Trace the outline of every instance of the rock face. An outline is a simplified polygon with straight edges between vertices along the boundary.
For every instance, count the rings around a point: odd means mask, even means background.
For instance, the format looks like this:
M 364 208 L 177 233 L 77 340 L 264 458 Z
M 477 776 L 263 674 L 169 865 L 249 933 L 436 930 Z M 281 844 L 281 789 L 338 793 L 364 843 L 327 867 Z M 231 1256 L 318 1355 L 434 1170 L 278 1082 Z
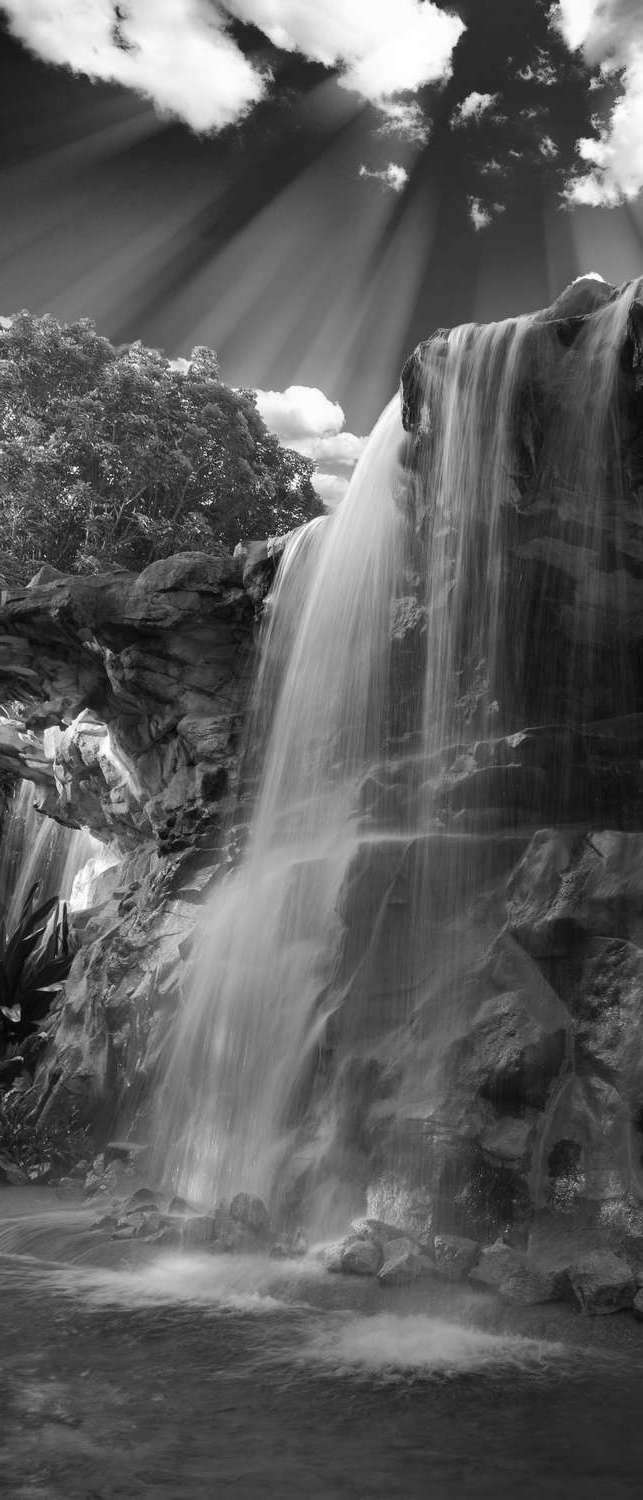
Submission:
M 85 826 L 116 850 L 120 859 L 97 882 L 92 909 L 74 919 L 80 948 L 61 999 L 48 1026 L 49 1040 L 41 1059 L 35 1084 L 25 1092 L 19 1106 L 26 1118 L 89 1121 L 100 1140 L 122 1116 L 129 1122 L 153 1081 L 180 986 L 199 903 L 223 861 L 228 810 L 237 793 L 245 709 L 253 664 L 256 610 L 275 565 L 262 548 L 260 578 L 245 559 L 186 554 L 155 563 L 138 576 L 122 573 L 104 577 L 65 577 L 45 568 L 24 591 L 3 591 L 0 604 L 0 697 L 5 704 L 20 704 L 22 717 L 0 726 L 0 771 L 31 780 L 44 812 L 70 827 Z
M 101 577 L 38 577 L 25 590 L 1 595 L 0 692 L 5 702 L 16 700 L 25 706 L 24 720 L 0 733 L 0 765 L 35 781 L 42 789 L 42 806 L 50 815 L 130 847 L 154 839 L 162 850 L 193 846 L 196 838 L 220 826 L 220 810 L 234 784 L 250 664 L 254 606 L 243 580 L 241 560 L 194 553 L 161 560 L 137 576 L 123 573 Z

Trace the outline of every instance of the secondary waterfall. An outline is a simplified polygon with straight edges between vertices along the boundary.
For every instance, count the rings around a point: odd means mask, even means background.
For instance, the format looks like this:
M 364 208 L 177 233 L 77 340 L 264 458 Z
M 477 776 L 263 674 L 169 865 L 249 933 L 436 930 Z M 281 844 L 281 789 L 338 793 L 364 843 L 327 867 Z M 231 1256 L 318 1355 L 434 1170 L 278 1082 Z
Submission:
M 249 840 L 239 867 L 221 883 L 212 900 L 173 1039 L 173 1056 L 159 1096 L 157 1140 L 162 1167 L 187 1196 L 209 1203 L 243 1189 L 268 1197 L 278 1191 L 284 1162 L 292 1151 L 319 1160 L 330 1140 L 329 1114 L 314 1110 L 315 1088 L 349 1036 L 357 1056 L 362 1035 L 377 1026 L 378 1005 L 399 972 L 397 1019 L 403 1026 L 422 992 L 435 1029 L 436 1069 L 445 1036 L 466 1025 L 459 988 L 451 978 L 466 946 L 465 929 L 452 921 L 452 896 L 484 867 L 487 831 L 503 809 L 480 803 L 453 810 L 443 785 L 477 741 L 516 728 L 527 711 L 558 717 L 565 694 L 575 723 L 589 710 L 592 684 L 577 680 L 578 652 L 591 653 L 598 606 L 606 606 L 604 573 L 599 567 L 606 485 L 618 486 L 615 404 L 629 310 L 635 289 L 629 286 L 574 329 L 540 314 L 485 327 L 468 326 L 427 341 L 416 369 L 412 431 L 405 435 L 398 396 L 381 416 L 337 514 L 297 535 L 285 553 L 265 630 L 252 719 L 260 768 Z M 542 653 L 547 588 L 535 598 L 509 596 L 504 555 L 514 515 L 552 503 L 557 502 L 559 546 L 572 536 L 583 566 L 569 599 L 571 648 L 547 642 L 551 659 L 534 663 L 534 651 Z M 544 423 L 534 394 L 542 387 L 562 394 Z M 390 932 L 383 947 L 373 946 L 386 916 Z M 391 904 L 406 915 L 391 925 Z
M 17 926 L 27 895 L 34 884 L 38 883 L 37 905 L 57 894 L 72 906 L 82 904 L 81 900 L 76 901 L 74 889 L 82 872 L 87 870 L 91 862 L 99 866 L 108 858 L 101 843 L 85 829 L 71 829 L 58 824 L 48 817 L 38 813 L 36 806 L 37 793 L 31 781 L 23 780 L 17 787 L 4 819 L 0 849 L 0 909 L 7 933 L 11 934 Z

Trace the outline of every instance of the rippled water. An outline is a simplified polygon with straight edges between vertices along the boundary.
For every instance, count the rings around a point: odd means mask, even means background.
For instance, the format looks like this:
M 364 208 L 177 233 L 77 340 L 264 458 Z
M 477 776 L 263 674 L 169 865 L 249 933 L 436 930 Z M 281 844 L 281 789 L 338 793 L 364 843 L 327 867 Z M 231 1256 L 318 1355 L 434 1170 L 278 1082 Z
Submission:
M 131 1500 L 145 1495 L 165 1500 L 217 1500 L 221 1497 L 340 1500 L 398 1497 L 402 1500 L 513 1500 L 517 1496 L 609 1500 L 641 1494 L 643 1431 L 640 1416 L 643 1330 L 626 1316 L 590 1322 L 553 1307 L 500 1315 L 494 1299 L 460 1289 L 433 1286 L 384 1293 L 370 1282 L 328 1276 L 311 1260 L 287 1263 L 166 1253 L 154 1259 L 141 1247 L 104 1242 L 87 1228 L 92 1216 L 50 1205 L 44 1215 L 16 1218 L 16 1197 L 0 1224 L 0 1493 L 16 1500 Z

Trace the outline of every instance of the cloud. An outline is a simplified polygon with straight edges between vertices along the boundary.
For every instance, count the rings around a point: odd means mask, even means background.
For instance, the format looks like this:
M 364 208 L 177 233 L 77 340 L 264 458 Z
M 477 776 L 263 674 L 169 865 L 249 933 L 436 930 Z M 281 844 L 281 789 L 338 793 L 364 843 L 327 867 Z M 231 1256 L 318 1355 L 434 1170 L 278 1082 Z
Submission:
M 179 117 L 199 134 L 218 130 L 242 117 L 263 96 L 267 80 L 227 34 L 221 13 L 205 0 L 129 0 L 120 8 L 123 15 L 117 26 L 115 6 L 108 0 L 65 0 L 64 10 L 58 0 L 3 0 L 0 9 L 5 11 L 12 33 L 32 51 L 49 62 L 71 68 L 74 72 L 120 84 L 150 99 L 161 113 Z
M 556 70 L 544 49 L 537 48 L 535 61 L 518 70 L 517 77 L 524 82 L 534 82 L 545 87 L 554 86 L 558 81 Z
M 550 135 L 544 135 L 540 141 L 538 148 L 541 156 L 546 160 L 553 160 L 557 158 L 559 153 L 558 147 Z
M 378 100 L 378 107 L 385 117 L 378 128 L 378 134 L 387 135 L 396 134 L 416 144 L 428 144 L 431 132 L 431 126 L 420 105 L 416 102 L 404 103 L 391 100 Z
M 389 162 L 385 168 L 380 170 L 369 169 L 363 164 L 358 168 L 360 177 L 380 180 L 385 186 L 396 192 L 401 192 L 408 182 L 408 173 L 404 167 L 397 163 Z
M 453 51 L 466 26 L 460 17 L 443 10 L 431 0 L 325 0 L 233 0 L 226 0 L 226 9 L 237 18 L 260 29 L 276 47 L 289 52 L 299 52 L 309 59 L 340 70 L 339 82 L 374 103 L 403 91 L 414 92 L 424 84 L 442 81 L 450 77 Z
M 348 488 L 349 478 L 326 473 L 320 472 L 314 475 L 313 480 L 314 487 L 324 504 L 331 510 L 336 508 L 344 498 Z
M 451 74 L 453 50 L 466 27 L 461 19 L 429 0 L 309 0 L 126 0 L 118 7 L 106 0 L 46 0 L 0 0 L 13 34 L 40 57 L 89 77 L 118 83 L 150 99 L 161 113 L 178 116 L 197 132 L 213 132 L 243 117 L 264 95 L 270 76 L 247 58 L 228 32 L 230 21 L 237 19 L 258 29 L 278 48 L 338 70 L 338 83 L 374 104 L 385 107 L 392 96 L 446 80 Z M 399 105 L 398 120 L 420 129 L 412 105 Z
M 564 194 L 570 203 L 613 206 L 636 197 L 643 186 L 643 8 L 639 0 L 595 0 L 589 4 L 576 0 L 559 0 L 550 13 L 550 22 L 560 32 L 570 50 L 580 50 L 587 66 L 598 70 L 603 81 L 618 78 L 619 92 L 606 123 L 598 129 L 597 138 L 585 137 L 577 141 L 576 149 L 583 165 L 568 180 Z
M 318 387 L 292 386 L 283 391 L 256 391 L 258 409 L 266 425 L 285 446 L 292 448 L 323 468 L 314 475 L 315 486 L 327 505 L 336 505 L 347 487 L 349 476 L 366 443 L 366 439 L 345 430 L 345 417 L 341 405 L 330 400 Z
M 490 114 L 495 108 L 499 99 L 499 93 L 482 93 L 478 91 L 472 91 L 457 105 L 452 114 L 450 123 L 453 128 L 460 128 L 471 123 L 479 123 L 483 117 Z
M 340 404 L 331 402 L 319 388 L 294 385 L 283 391 L 257 389 L 256 394 L 258 409 L 266 425 L 285 442 L 304 436 L 321 436 L 341 431 L 345 420 Z
M 478 232 L 488 227 L 497 216 L 505 212 L 505 205 L 499 202 L 484 205 L 480 198 L 470 195 L 467 200 L 469 215 L 474 228 Z

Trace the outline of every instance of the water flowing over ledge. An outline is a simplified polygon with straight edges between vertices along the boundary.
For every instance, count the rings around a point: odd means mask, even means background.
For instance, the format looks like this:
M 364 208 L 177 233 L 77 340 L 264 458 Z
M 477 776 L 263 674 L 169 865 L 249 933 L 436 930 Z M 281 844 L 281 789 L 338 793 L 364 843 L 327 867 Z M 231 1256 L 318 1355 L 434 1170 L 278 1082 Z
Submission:
M 643 1112 L 643 1028 L 637 1003 L 641 978 L 643 701 L 641 696 L 643 438 L 640 282 L 617 290 L 586 279 L 541 314 L 433 334 L 406 363 L 400 392 L 381 417 L 340 511 L 285 540 L 226 559 L 189 554 L 109 579 L 43 577 L 1 603 L 0 680 L 26 713 L 0 733 L 1 766 L 32 777 L 44 810 L 115 844 L 121 863 L 103 876 L 39 1071 L 25 1089 L 23 1109 L 63 1120 L 73 1097 L 100 1145 L 112 1135 L 154 1143 L 157 1175 L 208 1211 L 242 1191 L 261 1194 L 276 1224 L 330 1234 L 363 1211 L 426 1233 L 465 1233 L 486 1241 L 508 1225 L 520 1236 L 543 1209 L 573 1203 L 594 1221 L 637 1216 Z M 263 618 L 255 676 L 252 640 L 258 613 Z

